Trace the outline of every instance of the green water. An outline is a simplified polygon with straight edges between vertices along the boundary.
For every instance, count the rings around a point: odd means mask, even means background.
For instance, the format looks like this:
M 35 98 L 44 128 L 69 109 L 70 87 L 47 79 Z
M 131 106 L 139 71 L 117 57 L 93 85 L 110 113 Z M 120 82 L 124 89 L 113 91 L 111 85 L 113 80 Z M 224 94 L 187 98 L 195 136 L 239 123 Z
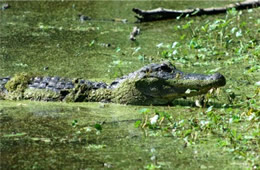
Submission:
M 160 165 L 162 169 L 249 169 L 259 161 L 259 140 L 253 147 L 257 147 L 249 151 L 249 156 L 244 159 L 234 156 L 234 152 L 229 152 L 217 146 L 219 137 L 211 134 L 202 135 L 201 139 L 194 145 L 186 146 L 184 139 L 172 137 L 164 137 L 156 135 L 156 131 L 147 131 L 134 127 L 135 121 L 141 119 L 139 111 L 143 107 L 96 103 L 55 103 L 24 101 L 0 101 L 0 146 L 1 156 L 0 165 L 1 169 L 100 169 L 104 168 L 119 169 L 143 169 L 149 165 Z M 182 1 L 90 1 L 60 2 L 20 2 L 10 1 L 11 8 L 0 12 L 0 77 L 13 75 L 20 72 L 32 72 L 41 75 L 72 77 L 80 77 L 88 79 L 109 81 L 135 70 L 149 63 L 165 60 L 161 53 L 176 41 L 187 45 L 189 38 L 180 40 L 180 34 L 190 34 L 191 30 L 177 31 L 173 28 L 178 25 L 185 25 L 192 18 L 185 18 L 178 20 L 170 20 L 139 24 L 135 22 L 134 13 L 130 10 L 134 7 L 145 9 L 150 9 L 160 7 L 182 9 L 193 7 L 204 7 L 219 6 L 230 3 L 226 1 L 208 1 Z M 224 117 L 228 109 L 222 106 L 228 102 L 227 97 L 231 91 L 237 94 L 233 105 L 231 105 L 232 113 L 244 114 L 249 109 L 244 102 L 254 95 L 256 89 L 255 82 L 260 81 L 259 66 L 259 50 L 252 51 L 259 48 L 259 9 L 254 9 L 253 13 L 245 11 L 241 17 L 241 22 L 247 22 L 247 26 L 250 30 L 247 37 L 240 38 L 247 43 L 249 38 L 257 40 L 256 46 L 249 48 L 249 56 L 241 55 L 242 59 L 233 61 L 236 52 L 218 46 L 218 42 L 215 43 L 218 54 L 210 55 L 203 59 L 186 58 L 178 57 L 174 62 L 177 67 L 186 72 L 209 73 L 213 69 L 220 68 L 219 72 L 225 75 L 228 84 L 222 90 L 226 92 L 214 103 L 215 112 Z M 191 107 L 189 103 L 194 103 L 194 97 L 186 102 L 169 107 L 151 107 L 147 108 L 167 111 L 177 120 L 187 120 L 194 116 L 200 118 L 199 113 L 206 111 L 200 108 Z M 217 16 L 209 16 L 193 17 L 194 26 L 221 19 L 225 19 L 225 13 Z M 135 42 L 129 41 L 129 35 L 135 25 L 141 28 L 141 33 Z M 80 22 L 77 14 L 82 14 L 92 17 L 93 21 Z M 128 19 L 127 23 L 105 21 L 112 18 Z M 251 127 L 250 122 L 244 121 L 238 127 Z M 195 50 L 188 51 L 184 49 L 180 55 L 192 53 L 200 53 Z M 94 128 L 95 124 L 102 124 L 101 133 Z M 110 43 L 112 47 L 104 47 L 103 43 Z M 225 55 L 222 51 L 228 51 L 230 55 Z M 156 47 L 163 42 L 163 48 Z M 259 132 L 259 123 L 255 130 Z M 255 104 L 258 110 L 260 105 Z M 154 155 L 156 160 L 151 159 Z M 209 44 L 213 43 L 209 39 Z M 253 71 L 248 73 L 248 69 Z M 251 152 L 253 156 L 249 157 Z
M 168 43 L 172 43 L 176 37 L 173 33 L 173 25 L 180 22 L 183 23 L 186 21 L 166 21 L 153 23 L 135 24 L 134 13 L 130 10 L 134 7 L 148 9 L 160 6 L 169 8 L 173 7 L 183 8 L 200 5 L 194 2 L 154 2 L 144 1 L 140 2 L 120 1 L 97 1 L 87 1 L 85 2 L 10 2 L 11 8 L 1 12 L 1 30 L 0 34 L 1 38 L 0 65 L 0 76 L 12 75 L 15 73 L 23 71 L 29 71 L 44 75 L 56 75 L 70 77 L 80 77 L 92 79 L 105 79 L 114 77 L 115 68 L 113 61 L 122 60 L 122 73 L 124 74 L 135 70 L 141 66 L 150 62 L 143 63 L 138 60 L 139 54 L 146 55 L 151 60 L 155 62 L 159 60 L 157 56 L 158 50 L 155 46 L 161 42 Z M 129 35 L 135 25 L 140 26 L 142 34 L 136 43 L 129 41 Z M 79 21 L 78 14 L 83 14 L 91 17 L 96 20 L 83 23 Z M 101 19 L 111 19 L 116 18 L 127 19 L 129 23 L 106 22 Z M 101 43 L 110 43 L 112 47 L 108 48 L 102 46 Z M 203 7 L 213 5 L 215 3 L 206 3 L 200 3 Z M 136 47 L 141 47 L 141 51 L 134 53 Z M 93 40 L 96 42 L 91 47 L 90 45 Z M 120 51 L 115 53 L 117 47 Z M 45 66 L 50 69 L 44 70 Z M 218 4 L 226 4 L 222 2 Z
M 186 168 L 205 168 L 220 169 L 228 167 L 233 168 L 243 165 L 235 161 L 229 162 L 232 157 L 222 151 L 218 151 L 214 144 L 210 138 L 202 140 L 200 145 L 193 147 L 185 147 L 184 141 L 170 137 L 146 137 L 145 133 L 139 129 L 134 127 L 134 122 L 141 118 L 137 107 L 117 105 L 113 104 L 87 103 L 74 104 L 56 103 L 22 102 L 3 102 L 0 108 L 1 112 L 1 163 L 1 168 L 38 169 L 65 169 L 106 168 L 111 166 L 112 169 L 141 169 L 152 163 L 151 157 L 155 155 L 158 163 L 165 169 L 177 168 L 181 169 Z M 160 107 L 160 109 L 168 111 L 173 114 L 175 118 L 182 118 L 188 115 L 180 105 L 173 108 L 168 108 Z M 95 133 L 94 124 L 103 122 L 101 135 Z M 87 127 L 91 128 L 90 133 L 82 129 L 80 134 L 79 130 Z M 76 127 L 72 126 L 73 120 L 79 120 Z M 150 151 L 155 149 L 155 153 Z

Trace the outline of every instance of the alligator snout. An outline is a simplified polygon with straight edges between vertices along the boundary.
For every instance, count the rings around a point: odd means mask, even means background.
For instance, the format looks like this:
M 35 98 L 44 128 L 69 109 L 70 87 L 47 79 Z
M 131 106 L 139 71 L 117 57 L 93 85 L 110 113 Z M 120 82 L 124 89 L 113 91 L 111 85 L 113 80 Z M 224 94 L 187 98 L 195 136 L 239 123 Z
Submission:
M 210 79 L 214 81 L 216 83 L 214 83 L 217 87 L 224 86 L 225 86 L 226 82 L 226 81 L 225 77 L 221 74 L 220 73 L 217 73 L 213 74 L 211 77 L 210 75 Z

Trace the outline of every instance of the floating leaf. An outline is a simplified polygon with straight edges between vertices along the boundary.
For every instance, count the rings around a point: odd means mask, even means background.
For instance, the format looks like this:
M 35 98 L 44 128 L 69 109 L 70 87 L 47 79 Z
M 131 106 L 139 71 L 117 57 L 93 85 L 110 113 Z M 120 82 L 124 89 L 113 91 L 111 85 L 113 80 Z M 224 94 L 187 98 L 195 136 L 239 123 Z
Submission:
M 234 34 L 237 29 L 237 27 L 233 27 L 230 32 L 233 34 L 233 32 Z
M 143 55 L 139 55 L 138 58 L 139 60 L 144 62 L 145 57 Z
M 141 51 L 141 47 L 137 47 L 136 49 L 135 47 L 133 54 L 137 53 L 140 49 Z
M 141 124 L 141 120 L 139 120 L 135 122 L 135 126 L 136 128 L 140 127 Z
M 161 48 L 163 45 L 163 43 L 160 43 L 156 45 L 156 47 Z
M 26 64 L 20 63 L 16 63 L 15 66 L 24 67 L 24 68 L 29 66 Z
M 255 83 L 256 86 L 260 86 L 260 81 L 259 81 Z
M 214 106 L 210 106 L 207 110 L 206 113 L 207 111 L 207 113 L 212 111 L 213 107 Z
M 155 116 L 150 119 L 151 126 L 152 125 L 153 125 L 157 123 L 159 117 L 160 116 L 156 114 Z
M 98 149 L 102 149 L 106 147 L 106 145 L 99 145 L 91 144 L 85 148 L 89 149 L 93 149 L 97 150 Z
M 242 35 L 242 30 L 240 28 L 240 30 L 236 32 L 236 37 L 241 37 Z
M 27 133 L 22 132 L 22 133 L 6 134 L 4 134 L 3 137 L 16 137 L 25 136 Z
M 93 40 L 89 43 L 89 47 L 92 47 L 94 45 L 95 41 L 96 40 Z
M 191 92 L 190 88 L 189 90 L 188 88 L 185 92 L 185 94 L 190 94 Z
M 99 123 L 95 124 L 95 126 L 94 126 L 97 130 L 101 131 L 102 129 L 102 128 L 101 124 L 97 124 Z
M 120 47 L 117 47 L 116 50 L 117 53 L 121 51 Z
M 213 73 L 214 73 L 220 70 L 222 68 L 220 67 L 213 69 L 208 72 Z
M 78 123 L 78 121 L 77 120 L 73 120 L 72 122 L 72 126 L 75 127 Z
M 146 114 L 150 112 L 151 111 L 147 108 L 144 108 L 138 111 L 142 114 Z
M 178 44 L 178 42 L 173 42 L 172 47 L 170 48 L 175 48 Z

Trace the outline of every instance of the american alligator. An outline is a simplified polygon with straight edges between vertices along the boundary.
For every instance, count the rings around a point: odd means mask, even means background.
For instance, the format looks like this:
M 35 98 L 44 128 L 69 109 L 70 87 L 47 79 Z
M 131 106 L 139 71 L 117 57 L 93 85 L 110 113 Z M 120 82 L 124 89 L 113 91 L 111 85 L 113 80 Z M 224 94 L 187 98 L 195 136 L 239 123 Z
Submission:
M 117 79 L 110 84 L 108 84 L 101 82 L 96 82 L 80 79 L 70 79 L 55 77 L 34 77 L 24 73 L 16 75 L 12 78 L 8 77 L 0 78 L 0 99 L 25 99 L 49 101 L 70 101 L 79 102 L 83 101 L 100 102 L 100 101 L 107 102 L 111 102 L 124 104 L 145 105 L 158 105 L 167 104 L 178 98 L 194 96 L 207 93 L 210 89 L 224 86 L 226 83 L 225 77 L 219 73 L 211 74 L 213 75 L 189 74 L 184 73 L 177 69 L 171 64 L 167 62 L 157 64 L 151 64 L 127 75 Z

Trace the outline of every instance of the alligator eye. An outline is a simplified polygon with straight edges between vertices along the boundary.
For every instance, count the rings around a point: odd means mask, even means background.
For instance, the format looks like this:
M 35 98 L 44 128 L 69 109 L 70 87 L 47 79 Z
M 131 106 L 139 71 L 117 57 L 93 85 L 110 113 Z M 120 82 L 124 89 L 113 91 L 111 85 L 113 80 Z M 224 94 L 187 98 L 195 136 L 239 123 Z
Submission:
M 172 72 L 172 70 L 168 65 L 164 64 L 160 67 L 162 71 L 168 72 Z

